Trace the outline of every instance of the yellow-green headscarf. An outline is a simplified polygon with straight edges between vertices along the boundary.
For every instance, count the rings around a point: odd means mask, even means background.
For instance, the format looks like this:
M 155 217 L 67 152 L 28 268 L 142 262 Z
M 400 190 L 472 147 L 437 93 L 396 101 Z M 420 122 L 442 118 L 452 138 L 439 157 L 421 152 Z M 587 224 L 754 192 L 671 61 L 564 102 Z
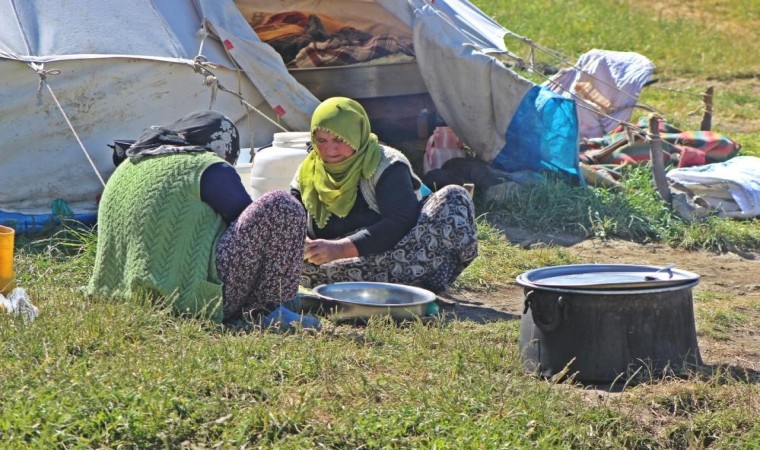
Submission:
M 363 107 L 357 101 L 343 97 L 333 97 L 322 102 L 314 111 L 310 128 L 314 149 L 302 163 L 298 174 L 299 186 L 303 203 L 319 228 L 324 228 L 331 214 L 344 218 L 355 204 L 360 179 L 372 177 L 381 161 L 381 148 L 376 135 L 371 133 L 369 119 Z M 323 130 L 334 134 L 353 148 L 355 152 L 351 157 L 339 163 L 325 163 L 320 157 L 314 141 L 315 130 Z

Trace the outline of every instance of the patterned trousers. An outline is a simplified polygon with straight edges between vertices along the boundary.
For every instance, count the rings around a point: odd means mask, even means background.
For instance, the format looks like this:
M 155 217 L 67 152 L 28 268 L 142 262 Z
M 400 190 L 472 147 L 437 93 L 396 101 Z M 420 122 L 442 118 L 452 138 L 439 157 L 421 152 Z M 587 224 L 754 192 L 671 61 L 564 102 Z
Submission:
M 274 191 L 266 194 L 251 203 L 220 237 L 216 252 L 216 263 L 220 278 L 224 284 L 223 299 L 225 320 L 235 319 L 253 311 L 260 312 L 273 310 L 283 301 L 291 298 L 297 293 L 306 233 L 306 216 L 302 205 L 289 194 L 283 191 Z
M 300 284 L 309 287 L 336 282 L 357 281 L 388 282 L 422 287 L 437 293 L 444 292 L 456 278 L 477 256 L 477 242 L 473 203 L 466 190 L 460 186 L 450 185 L 432 194 L 423 205 L 417 223 L 395 246 L 379 254 L 337 260 L 320 266 L 304 261 Z

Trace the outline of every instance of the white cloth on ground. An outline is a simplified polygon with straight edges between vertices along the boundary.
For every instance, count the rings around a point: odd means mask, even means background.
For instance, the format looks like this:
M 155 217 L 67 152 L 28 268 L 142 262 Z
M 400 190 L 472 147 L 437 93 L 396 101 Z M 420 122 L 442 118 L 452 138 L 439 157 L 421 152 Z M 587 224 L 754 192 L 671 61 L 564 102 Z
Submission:
M 751 156 L 738 156 L 724 162 L 676 169 L 669 171 L 666 175 L 669 182 L 682 186 L 703 199 L 722 216 L 738 218 L 746 218 L 760 216 L 760 158 Z
M 33 320 L 39 313 L 39 309 L 35 306 L 34 306 L 23 288 L 16 287 L 12 291 L 7 299 L 4 295 L 0 294 L 0 305 L 6 308 L 7 312 L 16 316 L 21 315 L 21 316 L 25 323 Z

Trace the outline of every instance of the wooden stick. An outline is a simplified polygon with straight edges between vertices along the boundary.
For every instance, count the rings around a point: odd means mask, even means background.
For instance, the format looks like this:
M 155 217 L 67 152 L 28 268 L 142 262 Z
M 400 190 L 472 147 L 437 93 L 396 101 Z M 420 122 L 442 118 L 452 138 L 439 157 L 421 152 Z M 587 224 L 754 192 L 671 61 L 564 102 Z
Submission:
M 713 98 L 714 88 L 713 86 L 709 86 L 703 95 L 702 99 L 705 108 L 702 120 L 700 127 L 700 130 L 705 131 L 711 131 L 711 125 L 713 109 Z
M 621 138 L 621 139 L 613 143 L 608 146 L 601 149 L 595 150 L 590 150 L 584 153 L 587 157 L 595 163 L 599 163 L 602 159 L 608 156 L 616 150 L 629 143 L 627 138 Z
M 671 195 L 665 174 L 663 158 L 662 143 L 659 133 L 659 127 L 660 117 L 655 114 L 650 114 L 649 119 L 650 147 L 650 155 L 656 187 L 662 199 L 669 204 L 671 203 Z

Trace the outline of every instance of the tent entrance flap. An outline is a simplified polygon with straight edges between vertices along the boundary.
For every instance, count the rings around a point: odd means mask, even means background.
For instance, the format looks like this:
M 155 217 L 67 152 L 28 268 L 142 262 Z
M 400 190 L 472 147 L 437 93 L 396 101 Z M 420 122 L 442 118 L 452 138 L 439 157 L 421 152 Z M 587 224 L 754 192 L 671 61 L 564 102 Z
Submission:
M 294 0 L 278 2 L 251 0 L 236 0 L 236 4 L 254 32 L 280 55 L 290 75 L 320 100 L 335 96 L 349 97 L 358 100 L 368 112 L 374 132 L 383 140 L 389 142 L 428 137 L 435 114 L 434 103 L 430 97 L 414 56 L 412 30 L 410 25 L 399 20 L 382 2 L 338 0 L 323 2 Z M 410 9 L 407 3 L 395 5 L 394 11 Z

